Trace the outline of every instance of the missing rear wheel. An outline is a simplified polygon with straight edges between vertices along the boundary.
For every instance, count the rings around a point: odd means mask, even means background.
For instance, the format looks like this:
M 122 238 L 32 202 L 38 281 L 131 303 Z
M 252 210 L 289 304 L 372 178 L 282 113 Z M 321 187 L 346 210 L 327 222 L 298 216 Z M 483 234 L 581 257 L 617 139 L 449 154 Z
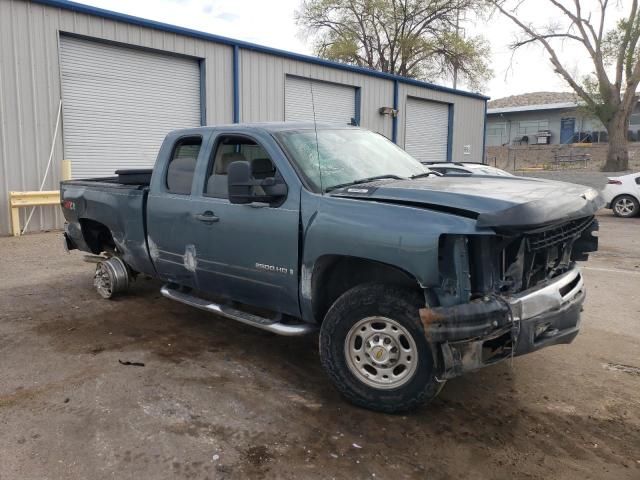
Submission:
M 129 286 L 129 271 L 124 261 L 117 257 L 112 257 L 107 260 L 97 263 L 96 270 L 94 276 L 94 285 L 99 295 L 106 299 L 110 299 L 119 294 L 127 290 Z

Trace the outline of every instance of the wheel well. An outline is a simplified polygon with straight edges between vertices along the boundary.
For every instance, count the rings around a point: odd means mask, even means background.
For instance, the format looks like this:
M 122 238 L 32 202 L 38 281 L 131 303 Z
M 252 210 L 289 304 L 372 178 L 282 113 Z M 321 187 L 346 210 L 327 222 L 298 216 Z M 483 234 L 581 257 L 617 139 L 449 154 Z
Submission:
M 629 193 L 623 193 L 618 195 L 613 198 L 610 204 L 612 205 L 616 202 L 615 201 L 622 197 L 630 197 L 636 201 L 636 202 L 640 203 L 640 199 L 634 195 Z
M 360 284 L 375 282 L 398 285 L 424 293 L 415 278 L 404 270 L 387 264 L 357 257 L 327 255 L 317 260 L 314 266 L 311 283 L 313 315 L 317 322 L 321 323 L 330 307 L 343 293 Z
M 99 254 L 105 251 L 115 251 L 116 246 L 110 229 L 102 223 L 89 219 L 80 219 L 80 224 L 85 241 L 94 254 Z

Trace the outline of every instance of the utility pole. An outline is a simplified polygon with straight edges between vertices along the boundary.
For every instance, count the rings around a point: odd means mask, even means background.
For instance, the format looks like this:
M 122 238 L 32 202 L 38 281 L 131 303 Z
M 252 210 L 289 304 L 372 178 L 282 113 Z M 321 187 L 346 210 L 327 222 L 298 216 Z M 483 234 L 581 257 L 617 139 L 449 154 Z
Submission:
M 458 70 L 457 60 L 454 60 L 453 77 L 453 88 L 455 89 L 457 88 L 457 84 Z M 459 36 L 460 28 L 459 30 L 460 14 L 460 10 L 458 7 L 456 10 L 456 36 Z

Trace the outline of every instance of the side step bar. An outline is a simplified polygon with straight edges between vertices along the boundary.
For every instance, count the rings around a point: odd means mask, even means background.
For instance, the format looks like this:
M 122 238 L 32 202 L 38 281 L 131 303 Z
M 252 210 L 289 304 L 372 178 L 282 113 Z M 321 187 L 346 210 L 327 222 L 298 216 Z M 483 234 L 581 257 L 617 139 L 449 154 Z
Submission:
M 293 324 L 286 324 L 276 320 L 267 318 L 241 311 L 226 305 L 218 304 L 209 301 L 181 291 L 168 285 L 164 285 L 161 289 L 161 294 L 165 297 L 205 311 L 219 315 L 268 331 L 281 335 L 288 336 L 297 336 L 306 334 L 316 330 L 315 326 L 307 323 Z

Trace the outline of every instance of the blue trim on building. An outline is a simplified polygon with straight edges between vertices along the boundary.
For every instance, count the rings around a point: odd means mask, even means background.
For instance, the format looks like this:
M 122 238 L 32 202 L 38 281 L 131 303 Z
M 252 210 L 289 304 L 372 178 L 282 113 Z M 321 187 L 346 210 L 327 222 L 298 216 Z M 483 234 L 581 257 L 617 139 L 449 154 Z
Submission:
M 454 131 L 453 132 L 454 110 L 454 104 L 448 104 L 448 115 L 447 138 L 447 162 L 452 162 L 452 146 Z
M 233 50 L 233 123 L 240 123 L 240 93 L 239 52 L 239 47 L 236 45 L 234 45 Z
M 354 118 L 354 123 L 356 126 L 360 126 L 361 120 L 361 88 L 359 87 L 355 87 L 355 92 L 354 99 L 355 97 L 354 113 L 355 117 Z
M 199 61 L 200 85 L 200 122 L 201 126 L 207 126 L 206 103 L 206 60 L 202 59 Z
M 488 103 L 486 99 L 485 101 L 484 108 L 483 129 L 482 151 L 482 163 L 487 163 L 486 152 L 486 142 L 487 120 L 487 105 Z
M 469 97 L 487 100 L 489 97 L 475 93 L 446 87 L 361 67 L 344 64 L 315 57 L 259 45 L 177 26 L 129 15 L 65 0 L 32 0 L 33 2 L 75 12 L 127 23 L 190 37 L 263 53 L 328 67 L 395 81 L 443 92 Z
M 397 118 L 399 103 L 399 83 L 397 79 L 394 79 L 393 88 L 393 104 L 394 114 L 392 117 L 392 141 L 397 144 L 398 118 Z

